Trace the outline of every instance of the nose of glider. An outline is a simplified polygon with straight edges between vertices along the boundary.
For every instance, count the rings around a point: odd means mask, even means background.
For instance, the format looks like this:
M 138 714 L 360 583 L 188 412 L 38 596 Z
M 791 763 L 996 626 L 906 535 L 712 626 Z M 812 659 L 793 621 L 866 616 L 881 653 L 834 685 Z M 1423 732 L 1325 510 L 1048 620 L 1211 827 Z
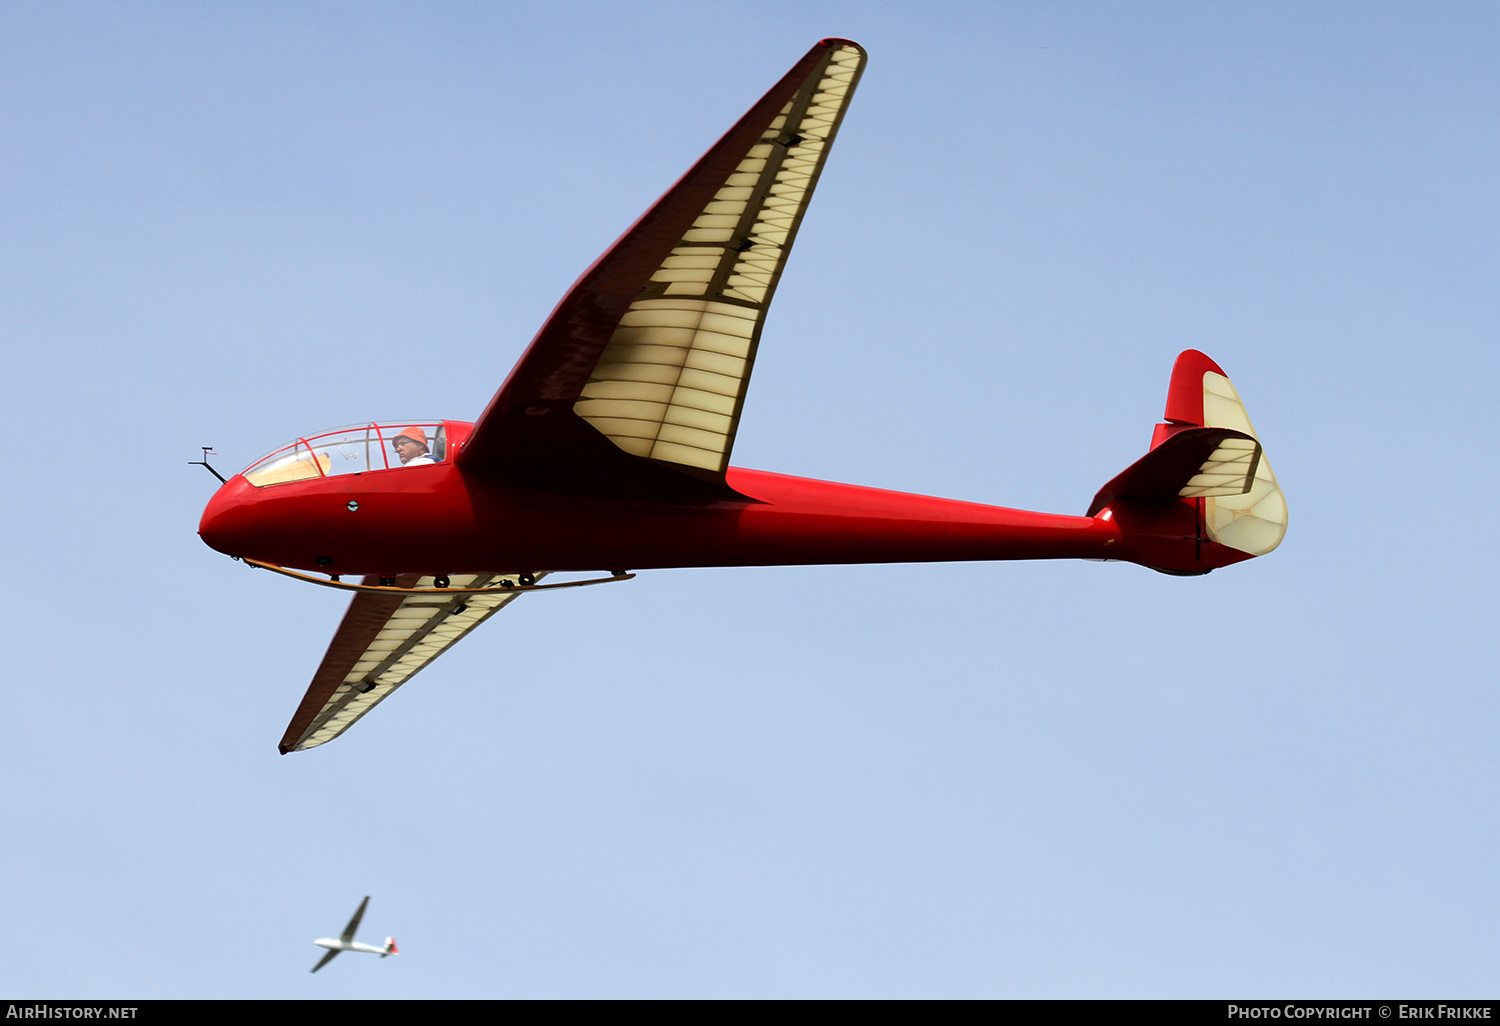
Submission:
M 247 510 L 250 486 L 243 478 L 236 476 L 218 490 L 209 501 L 200 520 L 199 533 L 203 541 L 215 550 L 231 555 L 241 555 L 248 525 Z

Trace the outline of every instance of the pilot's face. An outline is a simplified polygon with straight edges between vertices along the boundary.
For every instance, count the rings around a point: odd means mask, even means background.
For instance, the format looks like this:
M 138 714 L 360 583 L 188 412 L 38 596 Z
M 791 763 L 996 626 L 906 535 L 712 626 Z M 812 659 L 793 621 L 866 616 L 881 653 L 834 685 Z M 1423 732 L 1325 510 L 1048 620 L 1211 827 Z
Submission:
M 413 459 L 427 451 L 426 446 L 408 438 L 403 437 L 393 442 L 396 453 L 403 464 L 409 463 Z

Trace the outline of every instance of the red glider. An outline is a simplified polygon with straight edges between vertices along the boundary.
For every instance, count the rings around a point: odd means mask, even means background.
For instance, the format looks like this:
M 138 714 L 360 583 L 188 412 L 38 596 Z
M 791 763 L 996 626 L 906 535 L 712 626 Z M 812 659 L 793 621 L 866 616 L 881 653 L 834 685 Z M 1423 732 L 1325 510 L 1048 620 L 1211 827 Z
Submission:
M 1146 455 L 1102 487 L 1083 517 L 1037 513 L 732 468 L 728 463 L 764 319 L 797 230 L 866 60 L 853 42 L 833 38 L 818 43 L 572 286 L 477 421 L 401 421 L 372 423 L 298 438 L 228 480 L 207 505 L 199 531 L 207 545 L 258 566 L 357 593 L 279 747 L 284 754 L 330 741 L 469 631 L 523 592 L 627 579 L 642 568 L 1064 558 L 1129 560 L 1171 574 L 1196 575 L 1272 551 L 1286 531 L 1286 505 L 1239 397 L 1219 366 L 1196 350 L 1178 356 L 1164 414 Z M 583 581 L 540 583 L 547 573 L 594 573 Z

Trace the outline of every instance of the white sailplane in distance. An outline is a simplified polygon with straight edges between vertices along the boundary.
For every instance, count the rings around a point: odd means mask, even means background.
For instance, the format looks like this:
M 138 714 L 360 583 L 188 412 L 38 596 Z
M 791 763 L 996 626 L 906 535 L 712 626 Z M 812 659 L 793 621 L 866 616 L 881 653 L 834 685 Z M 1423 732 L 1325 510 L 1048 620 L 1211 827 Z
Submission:
M 342 951 L 356 951 L 377 954 L 383 958 L 392 954 L 399 954 L 393 937 L 387 937 L 384 946 L 379 947 L 358 943 L 353 939 L 368 904 L 369 896 L 365 896 L 358 908 L 338 939 L 322 938 L 313 941 L 317 945 L 329 950 L 310 972 L 316 972 L 328 963 Z

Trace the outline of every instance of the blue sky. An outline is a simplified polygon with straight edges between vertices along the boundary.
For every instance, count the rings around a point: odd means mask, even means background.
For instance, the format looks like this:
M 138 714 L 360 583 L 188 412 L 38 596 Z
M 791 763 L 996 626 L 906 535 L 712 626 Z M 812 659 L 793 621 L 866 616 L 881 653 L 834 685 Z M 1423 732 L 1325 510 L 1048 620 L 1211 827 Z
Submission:
M 9 740 L 0 756 L 0 991 L 58 997 L 1010 996 L 1494 996 L 1497 947 L 1494 595 L 1483 533 L 1498 491 L 1479 435 L 1495 417 L 1498 12 L 1489 4 L 729 3 L 1 3 L 0 323 L 12 471 L 4 511 Z M 235 470 L 299 433 L 367 419 L 475 416 L 573 277 L 816 40 L 855 38 L 871 57 L 769 317 L 734 457 L 737 465 L 1049 511 L 1082 512 L 1097 487 L 1146 449 L 1176 352 L 1201 347 L 1235 379 L 1289 498 L 1292 526 L 1278 552 L 1197 580 L 1086 562 L 654 571 L 626 585 L 527 597 L 465 641 L 332 746 L 284 758 L 274 748 L 344 608 L 342 597 L 232 564 L 193 536 L 213 480 L 187 463 L 207 443 Z M 364 894 L 373 895 L 361 939 L 397 936 L 401 958 L 342 957 L 315 977 L 306 972 Z

